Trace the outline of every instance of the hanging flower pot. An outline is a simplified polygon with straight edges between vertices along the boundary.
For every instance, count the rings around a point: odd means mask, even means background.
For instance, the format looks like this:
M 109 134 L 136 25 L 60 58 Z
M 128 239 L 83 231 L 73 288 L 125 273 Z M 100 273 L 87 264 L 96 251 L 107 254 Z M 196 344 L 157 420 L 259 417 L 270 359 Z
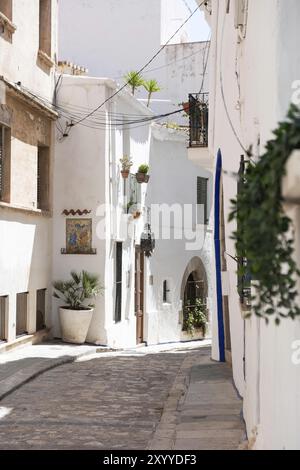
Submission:
M 150 178 L 150 175 L 148 175 L 149 167 L 148 165 L 144 164 L 140 166 L 136 175 L 137 182 L 141 184 L 144 183 L 148 183 Z
M 151 231 L 151 229 L 150 224 L 146 224 L 145 228 L 145 232 L 142 233 L 140 244 L 141 250 L 145 255 L 147 257 L 151 257 L 155 248 L 155 239 L 154 235 Z

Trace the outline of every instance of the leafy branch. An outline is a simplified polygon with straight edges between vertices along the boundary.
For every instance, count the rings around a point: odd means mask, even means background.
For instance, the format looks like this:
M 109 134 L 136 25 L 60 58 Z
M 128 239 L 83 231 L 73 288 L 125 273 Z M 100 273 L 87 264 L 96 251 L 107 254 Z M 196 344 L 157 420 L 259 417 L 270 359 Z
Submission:
M 237 220 L 237 229 L 233 235 L 236 245 L 238 257 L 247 259 L 247 266 L 240 266 L 239 275 L 250 274 L 255 290 L 255 294 L 252 298 L 252 310 L 257 316 L 269 321 L 270 316 L 275 318 L 275 323 L 279 325 L 281 318 L 290 318 L 294 319 L 300 315 L 300 309 L 297 302 L 297 279 L 300 273 L 294 258 L 294 241 L 292 220 L 284 213 L 282 191 L 282 179 L 285 174 L 287 161 L 293 150 L 300 148 L 300 111 L 296 106 L 291 105 L 286 121 L 282 122 L 274 133 L 274 138 L 267 143 L 266 152 L 256 164 L 249 162 L 244 176 L 243 184 L 236 199 L 232 201 L 233 207 L 228 221 Z M 247 316 L 252 316 L 250 311 Z

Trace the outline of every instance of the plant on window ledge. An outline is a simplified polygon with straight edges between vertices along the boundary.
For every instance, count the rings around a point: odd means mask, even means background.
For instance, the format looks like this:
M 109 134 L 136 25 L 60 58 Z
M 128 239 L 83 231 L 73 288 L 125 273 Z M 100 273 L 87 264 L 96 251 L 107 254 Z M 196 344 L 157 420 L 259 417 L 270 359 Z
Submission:
M 121 172 L 122 176 L 124 179 L 128 179 L 131 167 L 132 167 L 133 163 L 130 157 L 126 155 L 125 155 L 120 159 L 121 167 L 122 167 Z
M 278 326 L 281 319 L 286 318 L 294 319 L 300 315 L 300 310 L 297 300 L 297 279 L 300 274 L 293 256 L 294 252 L 294 242 L 292 220 L 284 213 L 281 183 L 286 171 L 286 162 L 294 149 L 300 149 L 300 111 L 296 106 L 291 105 L 286 121 L 282 122 L 274 132 L 274 138 L 267 143 L 266 152 L 256 164 L 249 162 L 245 173 L 242 188 L 236 199 L 232 201 L 233 207 L 228 220 L 237 220 L 237 229 L 232 236 L 236 243 L 237 257 L 247 257 L 247 267 L 241 266 L 238 274 L 245 275 L 246 268 L 252 279 L 256 294 L 251 298 L 252 304 L 252 312 L 247 313 L 246 317 L 250 317 L 252 313 L 265 319 L 268 324 L 270 318 L 274 318 Z
M 184 311 L 183 330 L 194 337 L 196 329 L 201 329 L 204 338 L 206 334 L 207 322 L 207 308 L 205 304 L 202 299 L 198 298 L 195 302 L 195 305 L 191 305 L 191 301 L 187 301 L 184 307 Z
M 149 165 L 145 164 L 143 164 L 138 168 L 138 172 L 136 174 L 136 178 L 138 183 L 142 184 L 143 183 L 148 183 L 150 178 L 149 174 L 148 176 L 149 169 Z

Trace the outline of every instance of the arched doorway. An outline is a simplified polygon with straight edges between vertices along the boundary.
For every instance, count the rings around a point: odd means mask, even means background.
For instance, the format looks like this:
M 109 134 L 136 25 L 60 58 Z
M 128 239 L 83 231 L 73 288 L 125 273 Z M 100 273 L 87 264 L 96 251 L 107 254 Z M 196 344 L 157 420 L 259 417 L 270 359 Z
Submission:
M 196 306 L 198 300 L 207 307 L 208 285 L 207 277 L 206 272 L 204 265 L 202 261 L 199 257 L 194 257 L 189 263 L 184 273 L 181 288 L 181 298 L 183 306 L 183 316 L 182 323 L 184 329 L 184 317 L 186 310 L 186 306 L 192 307 Z M 209 315 L 207 310 L 207 321 Z

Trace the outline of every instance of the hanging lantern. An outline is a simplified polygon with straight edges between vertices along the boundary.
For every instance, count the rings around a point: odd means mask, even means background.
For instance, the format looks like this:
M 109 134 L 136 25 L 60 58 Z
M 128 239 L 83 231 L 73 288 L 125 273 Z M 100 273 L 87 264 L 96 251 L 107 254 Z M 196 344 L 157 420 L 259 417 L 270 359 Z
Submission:
M 154 233 L 151 232 L 151 228 L 150 224 L 146 224 L 145 227 L 144 231 L 141 236 L 141 240 L 140 244 L 141 250 L 145 255 L 147 257 L 151 257 L 155 248 L 155 240 Z

